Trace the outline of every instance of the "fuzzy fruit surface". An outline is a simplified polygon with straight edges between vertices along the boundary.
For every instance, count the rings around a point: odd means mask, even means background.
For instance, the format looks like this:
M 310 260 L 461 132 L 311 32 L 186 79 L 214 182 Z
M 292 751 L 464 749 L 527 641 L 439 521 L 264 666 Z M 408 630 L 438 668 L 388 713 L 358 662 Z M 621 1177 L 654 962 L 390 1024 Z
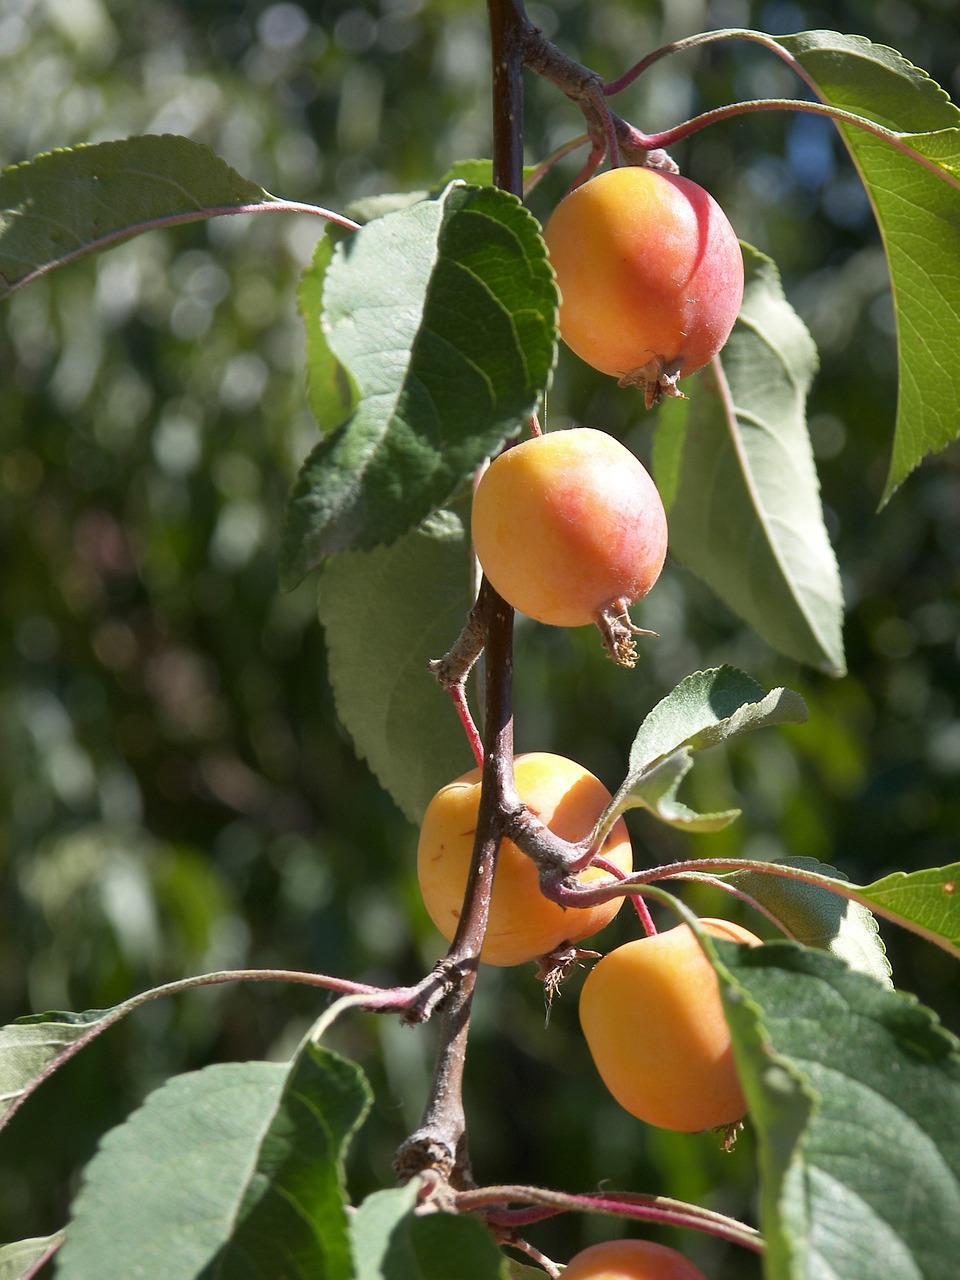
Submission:
M 614 917 L 624 901 L 621 897 L 591 908 L 565 908 L 541 895 L 535 863 L 510 841 L 504 840 L 500 848 L 481 960 L 492 965 L 505 966 L 523 963 L 551 951 L 565 941 L 576 942 L 598 931 Z M 459 922 L 473 849 L 480 795 L 481 771 L 474 769 L 439 790 L 427 807 L 420 833 L 417 860 L 418 877 L 423 901 L 434 923 L 448 941 L 452 940 Z M 530 753 L 514 758 L 515 778 L 519 798 L 558 836 L 574 842 L 589 834 L 611 796 L 595 775 L 569 759 L 548 753 Z M 632 869 L 632 850 L 623 820 L 619 820 L 599 851 L 625 873 Z M 581 883 L 608 877 L 609 873 L 589 867 L 578 876 Z
M 735 1123 L 747 1109 L 735 1068 L 730 1034 L 725 1020 L 716 974 L 689 926 L 684 925 L 622 945 L 604 956 L 593 968 L 584 982 L 579 1005 L 581 1025 L 597 1070 L 612 1095 L 631 1114 L 651 1124 L 676 1131 L 695 1132 Z M 726 920 L 704 919 L 701 923 L 707 934 L 758 946 L 761 941 L 747 929 Z
M 705 365 L 723 346 L 737 317 L 743 294 L 743 259 L 735 232 L 719 205 L 703 188 L 681 176 L 630 165 L 602 172 L 561 199 L 543 231 L 561 294 L 559 330 L 568 346 L 594 368 L 626 380 L 653 359 L 684 377 Z
M 650 1241 L 625 1239 L 604 1242 L 588 1247 L 573 1258 L 563 1272 L 563 1280 L 706 1280 L 702 1271 L 675 1249 Z
M 497 456 L 482 477 L 473 499 L 471 530 L 477 556 L 492 585 L 514 608 L 543 623 L 568 627 L 590 624 L 607 608 L 618 614 L 647 593 L 660 575 L 667 549 L 667 524 L 663 504 L 652 478 L 633 453 L 607 433 L 589 428 L 572 428 L 529 439 Z

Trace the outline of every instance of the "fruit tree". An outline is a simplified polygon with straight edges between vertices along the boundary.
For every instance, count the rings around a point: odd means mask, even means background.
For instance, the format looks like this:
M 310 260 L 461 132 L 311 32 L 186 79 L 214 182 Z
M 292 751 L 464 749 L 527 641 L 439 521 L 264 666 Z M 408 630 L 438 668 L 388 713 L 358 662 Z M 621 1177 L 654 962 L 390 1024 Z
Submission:
M 953 1280 L 960 1251 L 958 743 L 960 207 L 958 110 L 948 95 L 960 42 L 948 10 L 877 6 L 869 36 L 825 29 L 813 8 L 719 3 L 677 12 L 665 5 L 393 2 L 341 5 L 12 2 L 0 15 L 4 163 L 0 178 L 0 597 L 0 863 L 5 907 L 0 1068 L 0 1276 L 70 1280 L 326 1277 L 336 1280 L 759 1280 Z

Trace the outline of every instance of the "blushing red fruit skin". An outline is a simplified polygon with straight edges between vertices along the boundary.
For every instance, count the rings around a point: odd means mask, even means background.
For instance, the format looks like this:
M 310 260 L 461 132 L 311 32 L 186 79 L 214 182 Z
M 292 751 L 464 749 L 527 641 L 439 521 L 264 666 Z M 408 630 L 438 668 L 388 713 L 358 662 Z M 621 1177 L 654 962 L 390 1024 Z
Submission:
M 589 428 L 573 428 L 531 438 L 497 456 L 483 475 L 474 496 L 471 527 L 475 551 L 492 586 L 515 608 L 541 622 L 566 628 L 590 624 L 607 607 L 618 613 L 647 593 L 659 576 L 667 552 L 668 528 L 662 501 L 648 472 L 633 454 L 609 434 Z
M 568 346 L 594 368 L 627 381 L 653 358 L 683 378 L 703 366 L 723 347 L 737 316 L 743 296 L 743 261 L 736 234 L 719 205 L 704 189 L 685 177 L 643 167 L 629 166 L 606 170 L 566 195 L 550 217 L 543 232 L 562 296 L 558 328 Z
M 589 1247 L 577 1254 L 562 1272 L 563 1280 L 707 1280 L 703 1272 L 676 1250 L 652 1241 L 625 1239 L 603 1242 Z
M 604 956 L 593 968 L 584 982 L 579 1003 L 581 1025 L 596 1067 L 609 1091 L 629 1113 L 658 1127 L 684 1132 L 695 1132 L 732 1124 L 741 1118 L 747 1108 L 736 1072 L 730 1035 L 723 1012 L 716 975 L 689 926 L 682 924 L 664 932 L 627 943 Z M 700 923 L 710 935 L 758 946 L 761 941 L 747 929 L 726 920 L 703 919 Z
M 624 902 L 621 897 L 591 908 L 565 908 L 541 895 L 535 863 L 508 840 L 501 843 L 481 961 L 498 967 L 520 964 L 546 954 L 565 941 L 576 942 L 598 931 L 615 916 Z M 428 805 L 420 831 L 417 861 L 418 878 L 425 906 L 437 928 L 450 942 L 458 925 L 472 852 L 480 794 L 481 770 L 474 769 L 439 790 Z M 548 753 L 528 753 L 514 758 L 515 781 L 520 798 L 557 835 L 574 842 L 589 833 L 611 797 L 609 791 L 588 770 L 568 759 Z M 625 874 L 632 869 L 632 849 L 623 819 L 618 820 L 600 851 Z M 610 874 L 590 867 L 578 877 L 583 883 Z

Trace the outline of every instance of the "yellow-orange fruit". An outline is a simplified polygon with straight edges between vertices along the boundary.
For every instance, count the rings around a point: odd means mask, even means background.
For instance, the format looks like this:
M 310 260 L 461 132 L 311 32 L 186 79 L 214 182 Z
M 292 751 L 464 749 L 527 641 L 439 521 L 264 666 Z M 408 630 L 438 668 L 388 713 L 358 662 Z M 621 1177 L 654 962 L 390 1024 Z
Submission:
M 703 367 L 724 345 L 739 311 L 743 293 L 743 261 L 736 234 L 719 205 L 702 187 L 683 177 L 643 167 L 629 166 L 605 171 L 566 195 L 551 215 L 543 232 L 562 297 L 558 327 L 566 344 L 594 368 L 644 388 L 651 404 L 665 391 L 675 395 L 675 381 Z
M 604 614 L 622 615 L 629 605 L 646 594 L 658 578 L 666 555 L 668 534 L 664 507 L 652 478 L 636 456 L 609 434 L 586 427 L 552 432 L 525 441 L 498 456 L 482 476 L 473 499 L 471 530 L 477 556 L 492 585 L 512 606 L 536 620 L 556 626 L 575 627 L 598 621 Z
M 598 931 L 613 918 L 622 904 L 622 897 L 590 908 L 563 908 L 540 893 L 536 864 L 509 840 L 500 846 L 491 901 L 489 920 L 481 955 L 483 962 L 501 966 L 520 964 L 551 951 L 566 941 L 576 942 Z M 475 769 L 440 789 L 427 807 L 420 832 L 417 861 L 418 880 L 426 909 L 443 936 L 452 941 L 459 922 L 473 848 L 480 794 L 481 770 Z M 574 843 L 589 834 L 611 797 L 604 785 L 587 770 L 569 759 L 548 753 L 531 753 L 518 756 L 514 762 L 517 791 L 523 802 L 557 835 Z M 599 852 L 626 874 L 632 869 L 632 851 L 624 823 L 619 820 Z M 579 876 L 583 884 L 610 874 L 590 867 Z
M 590 1246 L 575 1256 L 563 1271 L 563 1280 L 706 1280 L 703 1272 L 679 1252 L 667 1246 L 646 1240 L 627 1239 L 609 1241 Z
M 594 1062 L 609 1091 L 628 1112 L 655 1126 L 692 1133 L 739 1121 L 746 1109 L 733 1057 L 730 1034 L 725 1019 L 716 975 L 689 926 L 682 924 L 666 931 L 622 945 L 599 960 L 585 980 L 580 999 L 580 1021 Z M 705 919 L 700 922 L 710 935 L 758 946 L 761 941 L 747 929 L 728 921 Z

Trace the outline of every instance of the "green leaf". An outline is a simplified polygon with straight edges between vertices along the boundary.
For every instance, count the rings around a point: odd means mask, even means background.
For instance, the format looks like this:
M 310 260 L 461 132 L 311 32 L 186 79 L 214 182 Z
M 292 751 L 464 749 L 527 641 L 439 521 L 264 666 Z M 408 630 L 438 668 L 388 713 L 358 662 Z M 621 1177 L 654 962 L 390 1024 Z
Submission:
M 430 198 L 431 193 L 425 189 L 391 193 L 381 193 L 360 197 L 347 204 L 343 211 L 346 216 L 362 225 Z M 334 223 L 328 232 L 336 239 L 344 238 L 343 232 Z
M 487 1229 L 478 1221 L 465 1215 L 435 1214 L 410 1217 L 407 1222 L 413 1247 L 419 1267 L 416 1280 L 451 1280 L 509 1280 L 506 1260 L 496 1247 Z
M 0 1280 L 27 1280 L 36 1273 L 38 1265 L 51 1258 L 63 1241 L 63 1233 L 59 1232 L 47 1237 L 25 1239 L 0 1247 Z
M 409 1276 L 419 1278 L 415 1269 L 416 1260 L 404 1223 L 417 1202 L 417 1183 L 411 1180 L 406 1186 L 372 1193 L 357 1208 L 351 1220 L 350 1227 L 355 1273 L 355 1280 L 397 1280 Z
M 511 1258 L 507 1260 L 509 1280 L 543 1280 L 543 1272 L 541 1268 L 529 1266 Z
M 309 403 L 322 432 L 326 434 L 336 428 L 354 407 L 355 395 L 348 376 L 329 348 L 321 322 L 322 294 L 325 275 L 332 259 L 335 240 L 328 235 L 318 239 L 311 265 L 303 273 L 298 290 L 298 306 L 305 325 L 307 381 Z
M 910 873 L 896 872 L 859 889 L 860 900 L 868 903 L 881 913 L 895 919 L 960 957 L 960 862 L 941 868 L 932 868 Z
M 891 987 L 891 970 L 874 916 L 863 904 L 841 896 L 824 886 L 772 875 L 759 869 L 729 873 L 723 878 L 758 902 L 786 927 L 796 941 L 808 946 L 826 950 L 841 958 L 854 969 L 869 975 Z M 784 858 L 775 865 L 791 866 L 815 872 L 838 881 L 844 880 L 835 869 L 811 858 Z
M 41 273 L 89 251 L 98 250 L 162 222 L 194 220 L 270 199 L 260 186 L 246 180 L 204 146 L 183 137 L 150 135 L 50 152 L 0 173 L 0 299 Z
M 648 767 L 638 776 L 628 794 L 624 795 L 617 807 L 617 815 L 631 808 L 645 808 L 665 824 L 692 832 L 707 832 L 719 830 L 727 826 L 740 815 L 740 810 L 735 809 L 711 814 L 701 814 L 676 800 L 676 793 L 683 779 L 693 766 L 692 749 L 685 747 Z
M 291 587 L 328 554 L 350 548 L 365 550 L 396 540 L 444 504 L 492 451 L 526 424 L 548 382 L 555 355 L 556 288 L 536 222 L 515 197 L 494 189 L 453 185 L 436 201 L 424 201 L 377 219 L 337 245 L 324 288 L 324 326 L 330 349 L 355 378 L 361 398 L 353 415 L 310 454 L 293 489 L 284 520 L 282 579 Z
M 45 1079 L 89 1042 L 127 1014 L 156 999 L 181 993 L 204 985 L 248 978 L 246 971 L 219 971 L 179 980 L 146 990 L 109 1009 L 74 1012 L 52 1011 L 23 1017 L 0 1029 L 0 1129 L 8 1122 L 19 1107 Z
M 896 315 L 900 377 L 894 445 L 882 502 L 886 502 L 898 486 L 926 455 L 941 450 L 960 434 L 956 405 L 960 396 L 960 373 L 955 351 L 960 294 L 960 110 L 931 78 L 891 48 L 875 45 L 863 37 L 816 30 L 777 39 L 800 62 L 822 101 L 864 117 L 889 129 L 910 149 L 907 153 L 851 124 L 837 125 L 859 171 L 876 214 L 889 265 Z
M 339 715 L 359 753 L 410 820 L 417 823 L 437 789 L 476 763 L 450 699 L 427 669 L 428 660 L 439 657 L 455 642 L 471 604 L 469 543 L 463 522 L 453 511 L 438 513 L 389 547 L 366 552 L 344 552 L 328 560 L 320 576 L 318 611 L 325 629 L 330 675 Z
M 131 1119 L 108 1134 L 87 1169 L 58 1262 L 61 1280 L 124 1280 L 133 1275 L 161 1276 L 174 1280 L 286 1276 L 293 1280 L 352 1280 L 343 1172 L 345 1146 L 369 1106 L 369 1091 L 358 1067 L 308 1041 L 291 1063 L 220 1064 L 175 1078 L 152 1094 Z
M 417 1215 L 412 1212 L 416 1199 L 415 1183 L 399 1189 L 374 1193 L 359 1206 L 351 1222 L 355 1264 L 355 1280 L 469 1280 L 510 1280 L 508 1261 L 496 1248 L 489 1233 L 480 1222 L 466 1216 L 435 1213 Z
M 842 593 L 836 561 L 826 532 L 805 414 L 807 394 L 816 365 L 816 352 L 806 328 L 785 299 L 774 264 L 744 244 L 746 283 L 742 311 L 720 359 L 699 374 L 689 402 L 673 401 L 663 406 L 658 421 L 654 458 L 656 478 L 668 513 L 671 551 L 710 586 L 724 602 L 782 654 L 834 674 L 843 674 Z
M 806 719 L 807 709 L 802 697 L 781 687 L 768 693 L 753 679 L 729 665 L 689 675 L 647 714 L 631 746 L 627 776 L 602 817 L 598 832 L 606 832 L 620 814 L 633 807 L 643 807 L 668 824 L 694 831 L 717 831 L 739 816 L 738 809 L 703 815 L 676 801 L 676 791 L 692 765 L 692 752 L 714 746 L 753 729 L 784 723 L 798 723 Z
M 90 1040 L 143 1001 L 138 999 L 107 1010 L 98 1010 L 77 1014 L 60 1011 L 28 1016 L 0 1029 L 0 1127 L 8 1121 L 21 1104 L 46 1077 Z
M 802 698 L 791 690 L 779 688 L 768 693 L 751 677 L 731 666 L 724 666 L 694 673 L 685 678 L 647 714 L 635 738 L 630 751 L 629 766 L 631 773 L 638 772 L 684 746 L 699 750 L 714 746 L 750 730 L 785 723 L 802 723 L 807 717 L 807 708 Z
M 707 949 L 720 957 L 721 989 L 758 1144 L 761 1179 L 761 1223 L 767 1243 L 766 1280 L 943 1280 L 955 1277 L 960 1238 L 960 1044 L 914 998 L 896 993 L 825 953 L 782 942 L 753 949 L 707 940 Z
M 811 859 L 797 858 L 770 863 L 758 861 L 751 866 L 750 873 L 804 883 L 851 900 L 869 910 L 917 933 L 960 958 L 960 904 L 957 900 L 957 888 L 960 883 L 960 863 L 911 873 L 897 872 L 868 886 L 859 886 L 839 877 L 838 873 L 824 874 L 820 864 Z M 704 868 L 711 871 L 710 859 L 705 859 Z M 721 861 L 715 870 L 724 871 L 724 865 Z

